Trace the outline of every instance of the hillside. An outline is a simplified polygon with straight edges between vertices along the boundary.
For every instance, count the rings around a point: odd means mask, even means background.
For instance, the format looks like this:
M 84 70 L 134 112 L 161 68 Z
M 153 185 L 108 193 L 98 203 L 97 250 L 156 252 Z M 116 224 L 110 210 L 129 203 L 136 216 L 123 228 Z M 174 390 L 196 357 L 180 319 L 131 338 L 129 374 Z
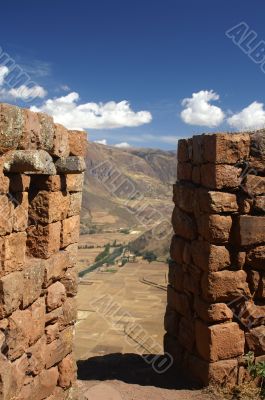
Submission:
M 169 220 L 172 210 L 172 184 L 176 178 L 176 156 L 174 152 L 151 149 L 121 149 L 90 142 L 86 159 L 87 170 L 85 176 L 82 213 L 82 231 L 117 230 L 121 228 L 126 228 L 146 232 L 156 223 L 165 219 Z

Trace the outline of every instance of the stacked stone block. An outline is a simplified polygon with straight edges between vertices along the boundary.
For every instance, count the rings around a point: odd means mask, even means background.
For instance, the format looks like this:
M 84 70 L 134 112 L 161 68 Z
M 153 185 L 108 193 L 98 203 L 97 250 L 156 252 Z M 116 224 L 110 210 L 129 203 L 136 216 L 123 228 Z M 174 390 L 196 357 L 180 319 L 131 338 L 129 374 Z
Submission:
M 178 141 L 178 180 L 174 186 L 174 200 L 175 206 L 172 218 L 174 233 L 170 250 L 171 258 L 169 269 L 168 299 L 165 320 L 165 350 L 172 355 L 177 365 L 187 371 L 188 375 L 205 385 L 212 383 L 234 385 L 248 379 L 243 356 L 250 351 L 254 353 L 256 363 L 265 359 L 265 173 L 265 130 L 251 133 L 217 134 L 202 135 Z
M 76 367 L 72 352 L 76 306 L 77 280 L 76 261 L 83 179 L 83 172 L 85 168 L 84 158 L 87 144 L 86 133 L 69 131 L 62 126 L 54 123 L 50 116 L 0 103 L 0 303 L 0 400 L 40 400 L 44 399 L 55 400 L 67 399 L 71 388 L 76 378 Z

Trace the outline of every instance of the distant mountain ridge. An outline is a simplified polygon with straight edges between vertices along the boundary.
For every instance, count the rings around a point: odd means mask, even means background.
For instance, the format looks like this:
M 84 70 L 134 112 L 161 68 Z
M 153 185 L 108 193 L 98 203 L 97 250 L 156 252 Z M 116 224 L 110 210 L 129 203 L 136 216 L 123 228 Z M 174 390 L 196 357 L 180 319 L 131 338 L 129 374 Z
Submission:
M 169 216 L 169 219 L 172 209 L 172 185 L 176 179 L 176 153 L 173 151 L 165 151 L 157 149 L 134 148 L 122 149 L 90 142 L 88 146 L 88 153 L 86 159 L 87 170 L 85 176 L 82 211 L 82 226 L 109 229 L 116 229 L 122 227 L 136 228 L 142 225 L 139 216 L 139 210 L 143 206 L 145 206 L 143 213 L 150 214 L 152 209 Z M 131 193 L 135 193 L 135 198 L 131 197 Z M 127 184 L 127 193 L 125 188 Z

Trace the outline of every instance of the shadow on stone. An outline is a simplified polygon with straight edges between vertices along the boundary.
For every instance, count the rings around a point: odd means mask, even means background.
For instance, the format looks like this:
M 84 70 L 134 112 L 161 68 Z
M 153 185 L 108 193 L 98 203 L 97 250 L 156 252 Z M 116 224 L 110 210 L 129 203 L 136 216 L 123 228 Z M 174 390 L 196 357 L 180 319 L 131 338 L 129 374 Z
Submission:
M 135 354 L 127 354 L 115 353 L 102 356 L 93 357 L 86 360 L 80 360 L 77 362 L 78 370 L 78 380 L 94 380 L 98 381 L 119 380 L 131 384 L 137 384 L 143 386 L 152 386 L 167 389 L 193 389 L 197 388 L 194 383 L 187 380 L 177 369 L 175 365 L 171 366 L 166 372 L 160 374 L 155 371 L 150 364 L 147 363 L 142 356 Z M 148 355 L 149 359 L 156 356 L 152 355 Z

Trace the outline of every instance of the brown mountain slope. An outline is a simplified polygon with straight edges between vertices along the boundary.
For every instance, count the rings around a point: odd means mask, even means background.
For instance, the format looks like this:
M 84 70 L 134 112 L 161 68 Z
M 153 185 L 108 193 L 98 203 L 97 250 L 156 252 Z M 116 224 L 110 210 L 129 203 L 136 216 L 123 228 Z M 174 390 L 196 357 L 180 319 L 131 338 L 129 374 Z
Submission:
M 174 152 L 150 149 L 121 149 L 89 142 L 88 153 L 86 159 L 87 171 L 85 175 L 85 181 L 83 197 L 82 222 L 83 227 L 90 227 L 109 229 L 117 229 L 123 227 L 127 227 L 144 231 L 148 230 L 157 219 L 170 216 L 172 208 L 172 184 L 176 178 L 176 157 Z

